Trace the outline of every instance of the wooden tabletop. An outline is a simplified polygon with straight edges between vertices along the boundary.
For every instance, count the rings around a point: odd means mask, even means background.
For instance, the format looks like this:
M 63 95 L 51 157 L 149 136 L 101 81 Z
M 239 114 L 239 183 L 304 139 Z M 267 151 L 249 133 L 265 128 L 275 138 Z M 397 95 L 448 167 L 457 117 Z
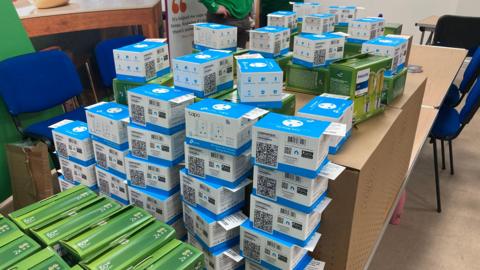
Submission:
M 423 72 L 421 73 L 409 73 L 408 75 L 410 79 L 415 79 L 415 77 L 421 77 L 426 76 L 428 79 L 424 97 L 422 104 L 427 106 L 438 107 L 441 105 L 445 95 L 456 76 L 467 54 L 467 50 L 461 49 L 443 47 L 419 45 L 412 45 L 411 50 L 409 64 L 422 66 Z
M 439 16 L 434 15 L 425 18 L 415 23 L 416 26 L 421 27 L 432 29 L 435 29 L 437 23 L 439 18 Z
M 140 9 L 147 8 L 152 8 L 162 0 L 85 0 L 70 0 L 68 5 L 47 9 L 38 9 L 27 0 L 19 0 L 14 2 L 15 7 L 21 19 L 47 16 L 71 14 L 76 13 L 92 12 L 116 10 Z

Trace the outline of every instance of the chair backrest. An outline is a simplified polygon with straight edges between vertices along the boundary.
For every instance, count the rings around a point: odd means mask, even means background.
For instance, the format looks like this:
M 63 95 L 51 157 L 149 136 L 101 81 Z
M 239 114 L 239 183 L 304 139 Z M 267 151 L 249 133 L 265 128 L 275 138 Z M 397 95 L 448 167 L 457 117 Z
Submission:
M 37 52 L 13 57 L 0 62 L 0 95 L 3 99 L 10 114 L 16 116 L 23 113 L 27 113 L 38 112 L 59 105 L 81 93 L 83 88 L 74 65 L 70 59 L 64 52 L 57 50 Z
M 464 105 L 460 112 L 460 122 L 463 126 L 464 125 L 468 124 L 473 117 L 480 106 L 480 77 L 477 77 L 477 80 L 468 94 Z
M 440 17 L 437 23 L 434 36 L 433 45 L 440 46 L 462 48 L 469 50 L 469 57 L 473 54 L 475 50 L 480 44 L 480 17 L 473 17 L 450 15 L 445 15 Z
M 477 47 L 477 48 L 474 53 L 471 60 L 464 73 L 463 78 L 460 84 L 459 89 L 460 92 L 465 93 L 469 91 L 478 75 L 480 75 L 480 47 Z
M 115 68 L 114 63 L 113 50 L 121 47 L 139 42 L 145 39 L 142 35 L 133 35 L 131 36 L 110 39 L 103 41 L 97 44 L 95 48 L 95 54 L 97 63 L 102 81 L 103 85 L 107 87 L 112 87 L 112 81 L 116 76 Z

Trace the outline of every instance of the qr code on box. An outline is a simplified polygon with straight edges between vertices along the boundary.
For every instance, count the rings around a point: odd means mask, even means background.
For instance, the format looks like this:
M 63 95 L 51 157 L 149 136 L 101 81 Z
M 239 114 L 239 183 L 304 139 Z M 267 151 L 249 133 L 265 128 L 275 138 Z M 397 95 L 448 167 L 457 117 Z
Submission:
M 189 203 L 194 205 L 196 202 L 196 198 L 195 189 L 185 184 L 183 184 L 182 187 L 183 194 L 182 194 L 185 201 Z
M 260 261 L 260 245 L 257 244 L 245 238 L 244 237 L 243 248 L 243 252 L 244 256 L 251 259 L 256 261 Z
M 131 201 L 131 203 L 143 209 L 145 209 L 144 206 L 144 202 L 136 198 L 132 198 Z
M 201 177 L 205 177 L 205 161 L 202 159 L 197 157 L 191 156 L 189 156 L 188 159 L 188 172 L 193 175 Z
M 110 189 L 108 181 L 102 178 L 98 178 L 99 193 L 107 195 L 110 195 Z
M 257 186 L 256 191 L 259 195 L 267 197 L 273 199 L 276 197 L 276 180 L 262 175 L 258 175 L 257 180 Z
M 137 157 L 146 159 L 147 157 L 147 151 L 146 142 L 134 139 L 133 138 L 131 147 L 132 151 L 132 155 L 136 156 Z
M 65 179 L 69 181 L 74 181 L 74 175 L 72 170 L 70 169 L 72 168 L 64 167 L 62 169 L 63 174 Z
M 136 186 L 145 187 L 146 183 L 145 182 L 144 172 L 140 170 L 130 169 L 129 174 L 130 172 L 130 178 L 132 185 Z
M 215 92 L 216 88 L 216 75 L 215 73 L 211 73 L 211 74 L 205 76 L 204 79 L 204 95 L 206 96 L 210 94 Z
M 152 78 L 156 76 L 155 63 L 155 61 L 153 60 L 150 61 L 145 63 L 145 77 L 148 78 Z
M 194 221 L 192 217 L 184 212 L 184 221 L 185 227 L 188 231 L 193 232 L 194 230 Z
M 253 226 L 261 230 L 271 233 L 273 229 L 272 224 L 273 226 L 273 215 L 267 212 L 262 211 L 255 208 L 254 213 L 254 222 Z
M 57 149 L 56 149 L 59 155 L 62 156 L 66 157 L 68 156 L 68 152 L 66 144 L 61 142 L 57 142 Z
M 103 168 L 107 168 L 107 156 L 104 152 L 100 151 L 96 151 L 96 159 L 97 165 Z
M 257 142 L 256 145 L 256 162 L 260 164 L 262 164 L 273 167 L 277 167 L 278 147 L 277 145 L 270 144 L 262 142 Z
M 320 49 L 322 50 L 316 50 L 314 51 L 313 64 L 315 65 L 319 65 L 325 63 L 326 55 L 326 50 L 324 49 Z
M 145 109 L 143 106 L 136 104 L 130 104 L 131 111 L 132 121 L 138 124 L 145 125 L 146 120 L 145 119 Z

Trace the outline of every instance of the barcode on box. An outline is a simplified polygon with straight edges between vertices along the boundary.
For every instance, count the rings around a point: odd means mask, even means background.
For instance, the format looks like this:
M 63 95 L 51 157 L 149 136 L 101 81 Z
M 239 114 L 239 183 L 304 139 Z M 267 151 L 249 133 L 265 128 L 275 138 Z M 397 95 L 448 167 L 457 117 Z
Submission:
M 225 156 L 219 153 L 215 152 L 211 152 L 211 157 L 217 159 L 222 160 L 222 162 L 225 158 Z
M 145 209 L 144 206 L 144 202 L 136 198 L 132 198 L 132 203 L 138 207 L 143 208 L 141 209 Z
M 280 208 L 280 213 L 284 215 L 291 216 L 292 218 L 296 218 L 296 214 L 295 212 L 285 208 Z
M 287 142 L 293 144 L 302 145 L 306 145 L 306 139 L 300 137 L 294 136 L 288 136 L 287 138 Z
M 274 42 L 273 54 L 279 54 L 281 49 L 281 41 L 279 40 Z

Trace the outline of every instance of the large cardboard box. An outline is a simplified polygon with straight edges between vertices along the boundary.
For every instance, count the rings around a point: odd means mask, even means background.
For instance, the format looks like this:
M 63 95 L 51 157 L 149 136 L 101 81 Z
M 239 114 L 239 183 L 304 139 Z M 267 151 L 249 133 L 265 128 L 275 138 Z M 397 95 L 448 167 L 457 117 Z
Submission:
M 325 67 L 308 68 L 300 65 L 294 64 L 290 62 L 287 66 L 286 79 L 286 88 L 291 91 L 315 95 L 318 95 L 327 92 L 329 87 L 329 69 Z
M 330 157 L 331 161 L 348 168 L 333 182 L 329 186 L 329 195 L 332 199 L 332 203 L 324 213 L 320 230 L 322 237 L 319 244 L 313 254 L 317 258 L 326 261 L 326 269 L 364 269 L 367 262 L 380 235 L 390 210 L 394 205 L 395 200 L 405 179 L 410 160 L 417 124 L 426 82 L 424 78 L 413 81 L 407 81 L 404 94 L 386 108 L 385 113 L 360 124 L 353 130 L 351 139 L 347 141 L 342 151 Z

